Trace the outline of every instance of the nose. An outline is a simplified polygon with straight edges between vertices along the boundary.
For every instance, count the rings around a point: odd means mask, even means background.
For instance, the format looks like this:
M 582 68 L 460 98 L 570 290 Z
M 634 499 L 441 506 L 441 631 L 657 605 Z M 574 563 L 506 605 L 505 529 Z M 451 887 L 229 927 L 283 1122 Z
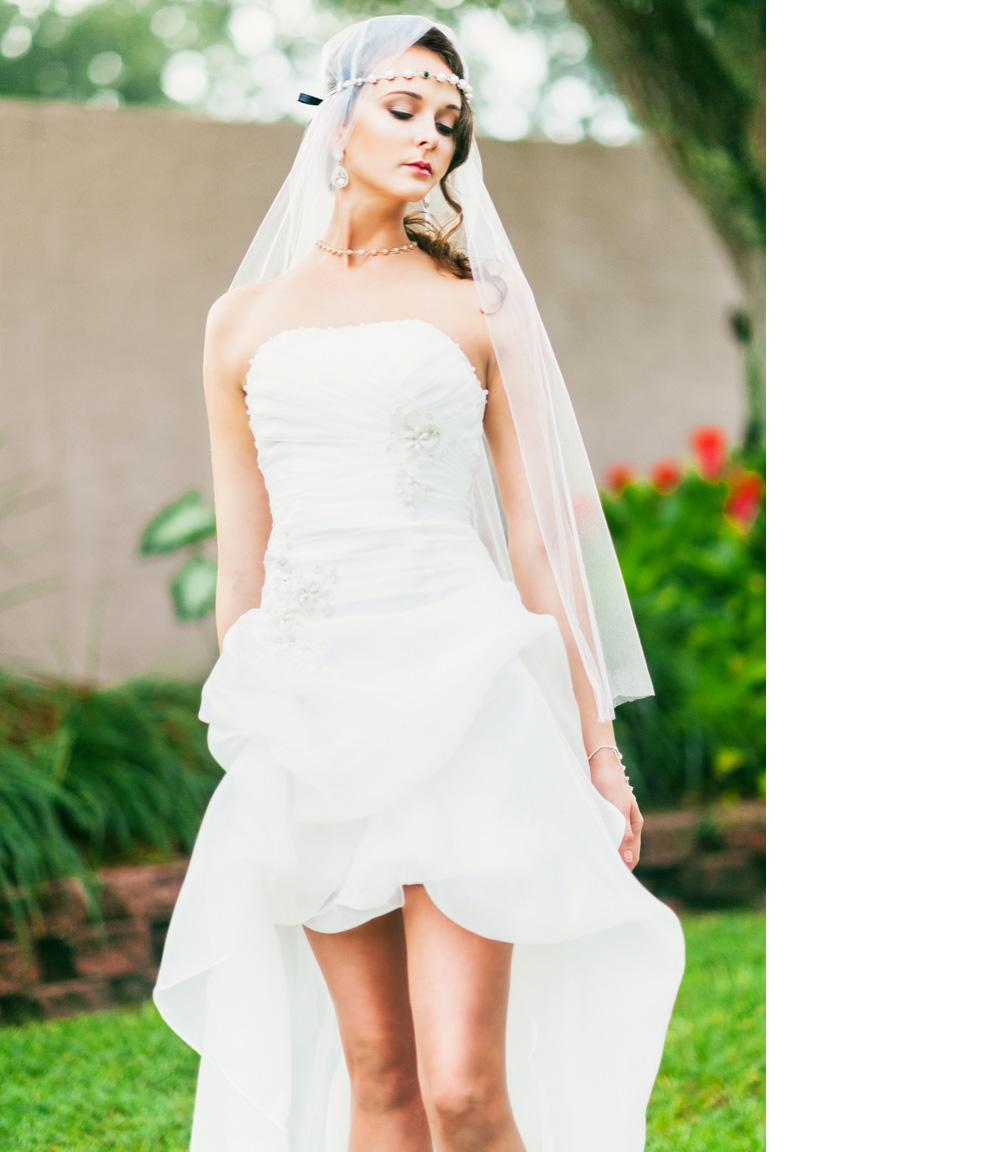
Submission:
M 416 117 L 416 130 L 414 134 L 414 141 L 419 148 L 423 149 L 436 147 L 437 143 L 437 135 L 432 117 L 430 117 L 429 124 L 426 117 Z

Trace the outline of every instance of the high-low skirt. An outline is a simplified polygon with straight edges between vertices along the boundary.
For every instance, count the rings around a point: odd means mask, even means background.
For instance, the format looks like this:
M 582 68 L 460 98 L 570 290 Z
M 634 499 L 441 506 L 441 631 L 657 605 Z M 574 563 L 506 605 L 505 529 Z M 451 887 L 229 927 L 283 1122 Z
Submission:
M 191 1152 L 347 1152 L 350 1090 L 333 1004 L 302 927 L 339 932 L 403 906 L 403 884 L 421 884 L 444 915 L 477 935 L 514 943 L 507 1032 L 507 1074 L 513 1112 L 528 1152 L 643 1152 L 646 1110 L 684 963 L 684 940 L 676 915 L 637 881 L 618 854 L 626 821 L 591 784 L 566 654 L 555 618 L 526 610 L 514 585 L 501 579 L 472 530 L 443 525 L 432 537 L 371 536 L 354 555 L 337 555 L 334 610 L 292 617 L 267 605 L 277 576 L 269 569 L 263 602 L 233 623 L 202 693 L 210 749 L 226 771 L 206 810 L 169 929 L 153 1000 L 167 1023 L 201 1055 Z

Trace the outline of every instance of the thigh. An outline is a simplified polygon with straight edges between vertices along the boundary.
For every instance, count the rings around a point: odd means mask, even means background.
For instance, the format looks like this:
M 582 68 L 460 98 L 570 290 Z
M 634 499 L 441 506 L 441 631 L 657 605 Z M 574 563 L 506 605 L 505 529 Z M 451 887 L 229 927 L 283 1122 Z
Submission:
M 320 933 L 303 926 L 333 1001 L 348 1068 L 370 1061 L 375 1064 L 414 1056 L 413 1025 L 409 1002 L 405 934 L 401 910 L 397 909 L 351 929 L 334 933 Z
M 513 944 L 482 937 L 457 925 L 437 908 L 422 885 L 405 886 L 404 916 L 410 996 L 421 1080 L 431 1091 L 505 1085 L 505 1036 Z

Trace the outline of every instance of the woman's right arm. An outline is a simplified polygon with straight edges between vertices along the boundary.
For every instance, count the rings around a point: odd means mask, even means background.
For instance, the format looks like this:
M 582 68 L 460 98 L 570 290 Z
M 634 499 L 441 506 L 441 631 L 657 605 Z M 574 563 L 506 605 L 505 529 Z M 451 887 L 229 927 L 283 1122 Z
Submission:
M 204 385 L 209 428 L 218 542 L 218 581 L 216 603 L 216 622 L 220 648 L 227 630 L 238 617 L 251 608 L 259 606 L 264 576 L 263 558 L 271 527 L 269 499 L 257 461 L 257 455 L 242 388 L 247 368 L 245 348 L 240 345 L 239 302 L 230 294 L 214 303 L 207 320 L 204 356 Z

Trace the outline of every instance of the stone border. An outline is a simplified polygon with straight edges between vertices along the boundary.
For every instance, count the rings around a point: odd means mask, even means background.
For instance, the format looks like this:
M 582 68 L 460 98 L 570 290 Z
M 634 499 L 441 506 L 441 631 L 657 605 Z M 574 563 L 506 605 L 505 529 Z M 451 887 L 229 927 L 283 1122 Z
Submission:
M 640 860 L 635 873 L 652 891 L 677 911 L 748 907 L 762 909 L 765 905 L 766 841 L 766 809 L 763 800 L 709 807 L 700 811 L 683 810 L 652 812 L 645 815 Z
M 88 920 L 81 884 L 73 878 L 48 887 L 41 896 L 42 921 L 31 934 L 31 955 L 15 937 L 8 915 L 0 918 L 0 1023 L 18 1023 L 137 1003 L 149 997 L 155 980 L 167 927 L 189 861 L 182 859 L 175 862 L 110 868 L 99 871 L 103 887 L 98 901 L 105 923 L 95 925 Z
M 0 1025 L 52 1018 L 140 1002 L 149 997 L 154 984 L 169 920 L 189 861 L 182 859 L 168 863 L 109 868 L 100 871 L 102 925 L 93 925 L 87 917 L 82 887 L 76 879 L 49 886 L 40 897 L 42 922 L 32 934 L 30 956 L 14 936 L 12 924 L 0 909 Z M 677 911 L 763 905 L 765 876 L 765 803 L 749 802 L 695 811 L 650 812 L 645 816 L 640 863 L 635 874 L 657 895 Z

